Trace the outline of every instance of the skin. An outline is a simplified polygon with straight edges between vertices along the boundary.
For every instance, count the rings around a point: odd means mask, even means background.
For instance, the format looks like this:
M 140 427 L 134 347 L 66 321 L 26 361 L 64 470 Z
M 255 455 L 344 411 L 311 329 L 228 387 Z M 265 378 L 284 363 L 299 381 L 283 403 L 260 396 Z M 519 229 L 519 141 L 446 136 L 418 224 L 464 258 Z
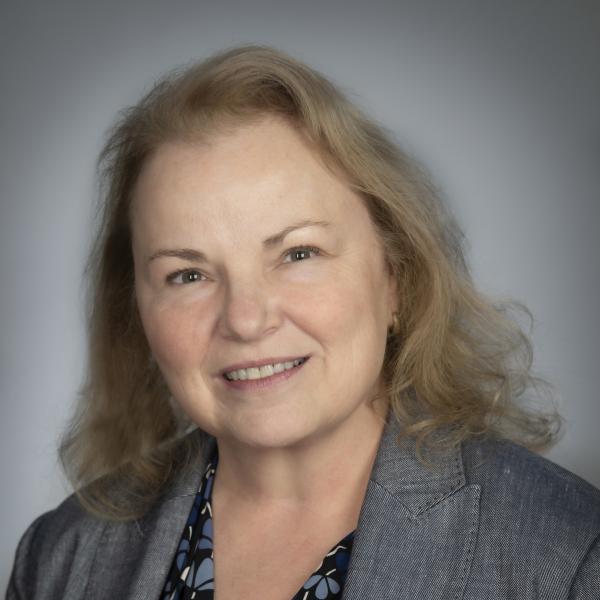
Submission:
M 330 547 L 355 526 L 383 427 L 385 406 L 373 406 L 371 401 L 379 385 L 387 332 L 396 306 L 396 286 L 384 259 L 383 249 L 362 200 L 341 177 L 326 168 L 315 151 L 294 128 L 278 118 L 270 117 L 213 138 L 208 144 L 170 143 L 160 147 L 143 168 L 135 189 L 131 213 L 137 301 L 148 343 L 176 401 L 199 427 L 218 438 L 219 462 L 213 495 L 215 533 L 216 578 L 220 598 L 234 597 L 265 577 L 279 577 L 278 555 L 289 556 L 290 545 L 298 557 L 297 571 L 272 589 L 274 598 L 293 595 Z M 224 382 L 220 371 L 232 364 L 266 357 L 307 356 L 311 359 L 291 378 L 267 389 L 252 391 L 231 390 Z M 277 245 L 265 248 L 263 240 L 302 220 L 328 222 L 328 226 L 309 226 L 291 232 Z M 191 257 L 155 255 L 183 248 L 205 253 L 207 262 Z M 228 567 L 240 559 L 226 548 L 236 548 L 248 565 L 248 573 Z M 245 545 L 254 530 L 261 533 L 261 550 Z M 295 246 L 316 248 L 318 252 L 289 252 Z M 276 540 L 287 539 L 285 553 Z M 272 539 L 264 531 L 279 531 Z M 228 519 L 219 522 L 219 511 Z

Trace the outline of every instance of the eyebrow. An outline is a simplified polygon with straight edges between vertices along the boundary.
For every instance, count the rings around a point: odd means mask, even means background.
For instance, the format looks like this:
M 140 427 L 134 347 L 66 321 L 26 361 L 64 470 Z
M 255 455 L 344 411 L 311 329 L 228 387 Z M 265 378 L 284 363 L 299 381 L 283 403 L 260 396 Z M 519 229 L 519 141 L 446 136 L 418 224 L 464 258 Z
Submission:
M 265 239 L 262 243 L 265 248 L 272 248 L 281 244 L 286 236 L 293 231 L 304 228 L 313 226 L 326 227 L 330 226 L 331 222 L 325 221 L 303 220 L 286 227 L 279 232 Z M 207 262 L 208 260 L 205 253 L 198 250 L 187 248 L 179 249 L 162 249 L 155 252 L 149 257 L 148 262 L 161 257 L 172 257 L 190 261 L 201 262 Z

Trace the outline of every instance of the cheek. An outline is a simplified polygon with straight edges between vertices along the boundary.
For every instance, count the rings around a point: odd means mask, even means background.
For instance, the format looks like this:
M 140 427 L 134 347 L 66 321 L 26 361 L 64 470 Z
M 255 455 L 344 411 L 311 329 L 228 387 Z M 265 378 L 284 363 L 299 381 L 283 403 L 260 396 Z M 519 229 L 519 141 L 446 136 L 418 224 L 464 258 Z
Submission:
M 357 268 L 349 268 L 338 271 L 327 281 L 317 286 L 309 286 L 303 291 L 286 300 L 286 305 L 293 307 L 294 321 L 302 324 L 302 328 L 326 346 L 346 347 L 348 352 L 352 352 L 351 344 L 357 352 L 361 344 L 367 344 L 370 352 L 374 344 L 378 345 L 383 334 L 384 343 L 387 326 L 386 310 L 383 305 L 384 287 L 381 282 L 370 275 L 366 265 L 358 265 Z
M 338 280 L 338 284 L 320 297 L 319 325 L 325 350 L 330 350 L 330 357 L 341 380 L 351 381 L 370 380 L 378 375 L 383 361 L 387 336 L 387 312 L 384 299 L 386 295 L 386 281 L 374 275 L 372 265 L 365 265 L 364 269 L 357 268 L 346 272 Z
M 203 343 L 204 336 L 202 325 L 202 321 L 195 316 L 195 311 L 190 307 L 181 306 L 177 307 L 169 306 L 148 306 L 140 309 L 141 318 L 150 348 L 161 369 L 169 371 L 179 371 L 193 364 L 198 365 L 202 360 L 206 352 L 207 343 Z

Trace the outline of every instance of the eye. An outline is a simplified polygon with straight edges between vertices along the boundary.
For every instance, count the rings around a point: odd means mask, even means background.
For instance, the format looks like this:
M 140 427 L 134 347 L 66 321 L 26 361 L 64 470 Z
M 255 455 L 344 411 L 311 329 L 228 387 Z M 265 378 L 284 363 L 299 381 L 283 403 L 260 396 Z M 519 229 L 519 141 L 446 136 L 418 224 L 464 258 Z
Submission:
M 193 283 L 201 280 L 204 276 L 198 271 L 194 269 L 183 269 L 172 273 L 167 276 L 166 281 L 171 284 L 180 285 Z
M 319 256 L 320 252 L 319 249 L 309 246 L 297 246 L 286 251 L 285 256 L 296 257 L 298 260 L 283 261 L 286 262 L 297 262 L 305 260 L 312 253 Z

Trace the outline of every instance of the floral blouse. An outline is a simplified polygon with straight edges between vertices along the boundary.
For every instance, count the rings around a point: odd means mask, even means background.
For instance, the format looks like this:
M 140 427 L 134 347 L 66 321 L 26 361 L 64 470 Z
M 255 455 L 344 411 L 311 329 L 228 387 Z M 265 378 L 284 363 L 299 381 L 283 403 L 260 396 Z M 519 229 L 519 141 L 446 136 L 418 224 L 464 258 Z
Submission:
M 214 595 L 213 548 L 213 530 L 212 523 L 211 494 L 218 458 L 216 452 L 207 467 L 190 513 L 179 545 L 159 600 L 213 600 Z M 332 600 L 341 598 L 355 532 L 351 532 L 328 552 L 318 567 L 291 600 Z

